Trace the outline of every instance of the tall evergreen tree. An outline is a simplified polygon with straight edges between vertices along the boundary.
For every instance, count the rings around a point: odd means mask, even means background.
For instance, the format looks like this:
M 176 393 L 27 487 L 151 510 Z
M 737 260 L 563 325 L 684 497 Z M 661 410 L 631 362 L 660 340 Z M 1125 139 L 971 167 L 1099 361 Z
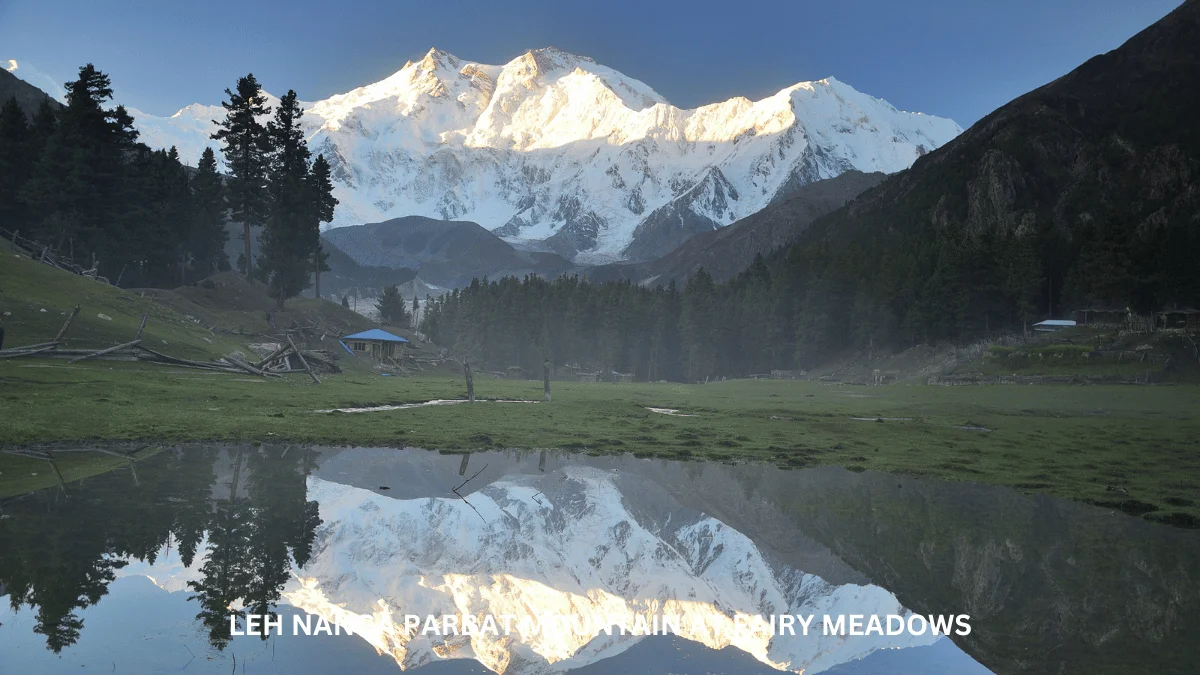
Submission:
M 0 226 L 17 231 L 23 226 L 25 218 L 25 208 L 20 199 L 20 195 L 32 172 L 34 158 L 31 140 L 32 131 L 21 108 L 13 96 L 0 109 L 0 177 Z
M 222 142 L 222 149 L 230 175 L 227 199 L 232 219 L 243 225 L 243 265 L 247 280 L 251 280 L 254 265 L 252 246 L 252 228 L 263 225 L 268 215 L 267 172 L 271 144 L 266 127 L 260 123 L 258 118 L 270 113 L 265 96 L 253 73 L 238 79 L 235 91 L 225 90 L 229 100 L 222 103 L 226 113 L 225 119 L 217 122 L 219 129 L 211 137 Z
M 309 226 L 315 225 L 317 229 L 317 243 L 313 258 L 316 297 L 320 298 L 320 277 L 322 272 L 329 271 L 328 260 L 329 255 L 324 251 L 320 243 L 320 223 L 332 222 L 338 200 L 332 195 L 333 189 L 330 166 L 323 155 L 318 155 L 308 175 L 308 193 L 312 212 L 310 217 L 312 221 Z
M 193 268 L 203 275 L 211 274 L 219 270 L 225 257 L 224 247 L 229 235 L 225 227 L 226 209 L 223 180 L 217 170 L 215 155 L 212 149 L 206 147 L 199 162 L 196 173 L 191 182 L 192 190 L 192 212 L 188 245 Z
M 44 99 L 39 106 L 31 121 L 31 153 L 34 158 L 40 157 L 49 139 L 54 133 L 58 127 L 59 113 L 49 99 Z
M 403 298 L 400 294 L 396 285 L 385 287 L 381 296 L 375 306 L 380 315 L 382 320 L 392 325 L 403 326 L 409 321 L 409 315 Z
M 130 194 L 125 174 L 127 155 L 133 149 L 138 135 L 130 117 L 122 106 L 111 109 L 105 107 L 113 95 L 109 77 L 90 64 L 80 67 L 78 80 L 66 83 L 67 103 L 35 166 L 24 195 L 31 211 L 39 223 L 39 235 L 55 246 L 64 247 L 86 266 L 91 256 L 108 257 L 112 264 L 128 255 L 127 239 L 121 229 L 126 223 L 125 210 Z M 44 122 L 39 118 L 38 129 Z
M 310 191 L 310 155 L 300 123 L 303 114 L 294 91 L 289 90 L 282 98 L 268 127 L 271 149 L 268 178 L 269 184 L 270 208 L 263 236 L 262 265 L 269 276 L 271 292 L 281 308 L 285 299 L 296 295 L 309 285 L 311 267 L 319 245 L 319 235 L 313 196 Z

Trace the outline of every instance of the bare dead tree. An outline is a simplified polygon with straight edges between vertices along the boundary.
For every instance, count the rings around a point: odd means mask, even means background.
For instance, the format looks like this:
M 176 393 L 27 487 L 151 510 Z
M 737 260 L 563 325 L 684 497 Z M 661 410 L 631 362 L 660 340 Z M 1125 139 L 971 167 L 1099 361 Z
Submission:
M 488 464 L 485 463 L 485 465 L 456 487 L 451 491 L 461 499 L 485 522 L 487 521 L 482 515 L 459 491 L 463 487 L 487 468 Z

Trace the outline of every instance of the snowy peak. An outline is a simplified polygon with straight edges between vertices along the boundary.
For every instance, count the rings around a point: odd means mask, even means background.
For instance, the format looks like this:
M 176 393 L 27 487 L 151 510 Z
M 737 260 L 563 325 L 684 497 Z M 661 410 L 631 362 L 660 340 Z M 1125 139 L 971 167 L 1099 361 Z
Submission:
M 381 81 L 304 106 L 310 145 L 332 163 L 339 206 L 332 227 L 383 221 L 404 216 L 473 221 L 513 242 L 553 249 L 583 264 L 653 257 L 700 231 L 721 227 L 757 211 L 789 190 L 851 170 L 891 173 L 909 167 L 915 159 L 953 139 L 962 129 L 951 120 L 901 111 L 834 78 L 797 83 L 757 102 L 741 97 L 692 109 L 677 108 L 646 84 L 587 58 L 550 47 L 528 51 L 500 66 L 471 62 L 436 48 Z M 221 107 L 193 105 L 168 118 L 134 114 L 143 139 L 155 147 L 177 146 L 186 161 L 195 162 L 208 139 Z M 654 238 L 653 249 L 639 250 L 637 231 L 663 229 L 649 218 L 675 218 L 674 235 Z
M 750 538 L 722 522 L 641 489 L 624 490 L 611 472 L 581 466 L 541 475 L 508 476 L 462 498 L 397 499 L 317 478 L 309 478 L 309 498 L 319 502 L 321 521 L 311 559 L 283 595 L 290 604 L 349 628 L 406 670 L 446 659 L 471 658 L 499 674 L 562 673 L 622 652 L 640 638 L 603 635 L 609 626 L 653 626 L 657 617 L 677 617 L 677 636 L 716 649 L 735 646 L 773 669 L 816 673 L 875 651 L 931 644 L 936 636 L 774 635 L 764 617 L 774 614 L 908 613 L 890 592 L 873 585 L 831 585 L 818 576 L 768 561 Z M 404 614 L 513 617 L 513 635 L 433 635 L 403 627 Z M 542 617 L 571 617 L 570 624 L 539 626 Z

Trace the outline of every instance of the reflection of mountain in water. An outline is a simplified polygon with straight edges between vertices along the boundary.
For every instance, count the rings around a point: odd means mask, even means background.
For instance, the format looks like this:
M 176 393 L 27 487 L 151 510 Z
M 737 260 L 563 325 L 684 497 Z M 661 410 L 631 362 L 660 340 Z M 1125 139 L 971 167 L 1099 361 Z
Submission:
M 519 484 L 526 478 L 582 464 L 610 472 L 633 519 L 664 540 L 680 521 L 663 524 L 664 511 L 703 512 L 750 539 L 773 570 L 789 567 L 817 575 L 833 584 L 876 584 L 891 591 L 905 607 L 922 614 L 970 614 L 973 631 L 953 641 L 996 673 L 1054 672 L 1059 673 L 1192 672 L 1200 652 L 1200 536 L 1198 532 L 1162 526 L 1103 509 L 1004 488 L 826 468 L 784 471 L 769 466 L 640 460 L 629 457 L 523 456 L 518 452 L 473 454 L 470 467 L 488 466 L 471 484 L 479 488 L 497 480 Z M 406 498 L 446 495 L 454 485 L 459 459 L 428 453 L 352 450 L 324 456 L 320 476 L 365 488 L 388 482 Z
M 169 663 L 172 639 L 228 644 L 228 608 L 269 612 L 280 598 L 364 632 L 321 644 L 349 660 L 364 638 L 406 666 L 425 664 L 430 673 L 478 672 L 481 663 L 506 672 L 555 672 L 579 666 L 582 673 L 669 672 L 760 672 L 773 667 L 837 673 L 979 673 L 973 657 L 996 673 L 1192 672 L 1200 657 L 1200 535 L 1083 505 L 998 488 L 824 468 L 789 472 L 758 465 L 734 466 L 512 451 L 452 456 L 413 450 L 234 449 L 164 452 L 121 470 L 0 502 L 0 591 L 18 613 L 0 611 L 0 651 L 36 672 L 78 672 L 78 664 L 110 666 L 84 643 L 104 639 L 103 620 L 136 610 L 114 577 L 145 574 L 167 590 L 179 628 L 157 631 L 144 616 L 127 622 L 129 651 L 119 662 Z M 681 622 L 682 637 L 602 638 L 565 631 L 510 639 L 410 637 L 396 623 L 403 614 L 574 614 L 635 625 L 638 617 L 673 612 L 702 619 Z M 743 615 L 901 612 L 900 604 L 922 614 L 971 614 L 972 634 L 937 640 L 899 636 L 894 649 L 876 650 L 881 638 L 774 638 L 733 634 L 733 617 Z M 314 647 L 303 639 L 265 642 L 246 636 L 221 655 L 191 663 L 187 672 L 228 672 L 232 651 L 241 663 L 249 650 L 269 669 L 277 648 L 294 660 Z M 0 456 L 4 478 L 45 468 L 36 461 Z M 390 659 L 363 662 L 395 668 Z
M 445 658 L 474 658 L 496 672 L 562 672 L 619 653 L 638 640 L 597 634 L 606 625 L 653 625 L 654 616 L 681 617 L 679 636 L 717 650 L 731 645 L 778 669 L 817 672 L 881 649 L 925 645 L 937 640 L 933 635 L 884 637 L 795 636 L 772 637 L 765 620 L 752 631 L 737 631 L 735 621 L 781 614 L 904 614 L 904 610 L 889 592 L 876 586 L 830 585 L 817 576 L 767 562 L 751 540 L 721 522 L 653 495 L 621 492 L 610 472 L 577 466 L 541 475 L 515 476 L 491 482 L 464 501 L 454 497 L 395 499 L 313 477 L 308 495 L 321 505 L 322 526 L 301 587 L 285 594 L 293 604 L 351 627 L 406 668 Z M 539 631 L 533 624 L 513 623 L 513 635 L 437 636 L 405 633 L 403 614 L 532 617 L 550 615 L 574 617 L 572 628 Z

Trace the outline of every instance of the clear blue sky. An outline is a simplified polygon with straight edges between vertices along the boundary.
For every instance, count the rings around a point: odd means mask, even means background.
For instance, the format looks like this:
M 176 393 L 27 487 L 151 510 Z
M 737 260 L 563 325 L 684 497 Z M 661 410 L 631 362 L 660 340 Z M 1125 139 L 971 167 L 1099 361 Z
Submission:
M 309 102 L 382 79 L 435 46 L 469 60 L 501 64 L 528 49 L 550 45 L 589 57 L 649 84 L 678 106 L 692 107 L 740 95 L 757 99 L 798 81 L 832 76 L 905 109 L 952 117 L 965 127 L 1013 97 L 1062 75 L 1095 54 L 1112 49 L 1180 4 L 1179 0 L 840 0 L 713 1 L 669 2 L 658 0 L 438 0 L 257 2 L 253 0 L 154 1 L 0 0 L 0 58 L 25 64 L 16 73 L 36 82 L 34 69 L 57 82 L 72 78 L 81 64 L 90 61 L 111 75 L 119 101 L 154 114 L 169 114 L 191 102 L 217 104 L 239 75 L 254 71 L 267 90 L 280 95 L 290 87 Z

